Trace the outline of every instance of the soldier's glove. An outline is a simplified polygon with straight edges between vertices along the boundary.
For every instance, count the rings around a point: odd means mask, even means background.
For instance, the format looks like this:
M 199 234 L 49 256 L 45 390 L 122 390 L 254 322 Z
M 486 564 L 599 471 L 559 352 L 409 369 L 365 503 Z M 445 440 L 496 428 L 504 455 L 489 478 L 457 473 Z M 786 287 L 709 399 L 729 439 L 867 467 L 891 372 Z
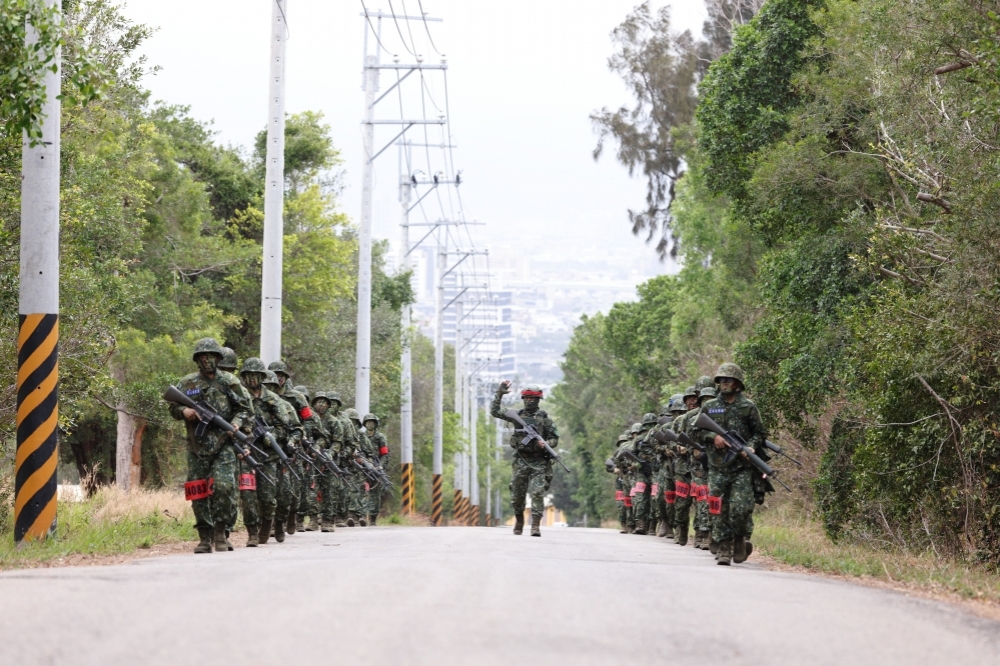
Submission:
M 511 392 L 510 381 L 502 381 L 498 387 L 497 392 L 498 395 L 504 395 Z

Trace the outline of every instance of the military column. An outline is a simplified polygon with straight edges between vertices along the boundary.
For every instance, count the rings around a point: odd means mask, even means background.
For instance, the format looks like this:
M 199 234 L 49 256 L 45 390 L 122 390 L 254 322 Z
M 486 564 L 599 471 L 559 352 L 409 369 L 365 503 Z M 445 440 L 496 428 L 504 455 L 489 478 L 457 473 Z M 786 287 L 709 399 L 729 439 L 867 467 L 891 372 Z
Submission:
M 60 53 L 58 49 L 53 54 L 53 67 L 45 69 L 40 77 L 46 94 L 42 105 L 40 137 L 24 137 L 21 207 L 18 366 L 16 384 L 15 541 L 42 539 L 54 532 L 56 525 L 58 382 L 60 132 Z M 38 41 L 38 32 L 29 24 L 26 31 L 25 45 L 30 48 Z M 45 0 L 46 6 L 58 8 L 57 0 Z

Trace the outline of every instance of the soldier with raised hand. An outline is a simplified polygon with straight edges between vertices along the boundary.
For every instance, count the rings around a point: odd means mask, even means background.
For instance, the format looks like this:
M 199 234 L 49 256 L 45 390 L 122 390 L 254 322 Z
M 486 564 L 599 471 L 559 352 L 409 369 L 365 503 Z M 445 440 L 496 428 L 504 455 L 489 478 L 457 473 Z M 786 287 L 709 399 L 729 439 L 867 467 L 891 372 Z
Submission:
M 754 503 L 753 467 L 743 455 L 727 456 L 729 449 L 724 438 L 710 431 L 698 429 L 698 437 L 708 451 L 709 473 L 709 510 L 712 515 L 712 540 L 718 543 L 717 564 L 724 565 L 743 562 L 747 559 L 746 538 L 751 534 Z M 767 433 L 756 405 L 744 395 L 744 373 L 736 363 L 722 363 L 713 379 L 719 385 L 721 396 L 706 402 L 700 409 L 725 430 L 734 431 L 743 437 L 749 447 L 759 454 L 767 437 Z
M 522 443 L 525 438 L 524 432 L 519 430 L 520 425 L 501 412 L 501 402 L 504 395 L 510 392 L 511 382 L 508 380 L 501 382 L 491 403 L 490 413 L 492 417 L 510 422 L 516 427 L 509 443 L 514 450 L 510 487 L 512 508 L 515 516 L 514 535 L 523 534 L 526 495 L 531 494 L 531 536 L 541 537 L 540 524 L 544 509 L 544 494 L 552 477 L 552 461 L 548 456 L 542 442 L 532 441 Z M 544 393 L 539 386 L 530 385 L 521 390 L 521 397 L 524 407 L 516 412 L 524 422 L 535 427 L 547 444 L 554 449 L 558 446 L 558 432 L 555 424 L 545 411 L 538 408 Z
M 203 553 L 220 552 L 229 551 L 231 546 L 226 538 L 226 529 L 235 522 L 237 513 L 236 480 L 237 459 L 229 440 L 233 434 L 210 425 L 198 432 L 199 417 L 194 409 L 172 403 L 169 409 L 173 418 L 185 421 L 188 445 L 187 458 L 188 469 L 184 495 L 191 501 L 200 541 L 194 552 Z M 236 377 L 217 368 L 223 357 L 223 348 L 213 338 L 203 338 L 196 343 L 192 358 L 198 367 L 198 372 L 187 375 L 175 383 L 176 387 L 193 401 L 206 403 L 223 419 L 239 429 L 251 419 L 252 409 Z
M 372 444 L 376 458 L 372 463 L 385 472 L 389 457 L 389 449 L 387 440 L 384 434 L 378 431 L 379 423 L 378 417 L 374 414 L 369 413 L 362 417 L 366 435 Z M 376 525 L 382 502 L 382 495 L 386 490 L 379 481 L 371 485 L 372 489 L 369 496 L 369 519 L 372 526 Z
M 367 526 L 367 518 L 370 506 L 370 492 L 371 484 L 365 474 L 352 463 L 350 467 L 355 469 L 355 476 L 352 491 L 350 495 L 350 508 L 348 516 L 348 526 L 352 526 L 355 521 L 361 527 Z M 376 461 L 375 449 L 364 428 L 359 414 L 355 408 L 346 409 L 344 414 L 350 421 L 354 431 L 355 447 L 353 454 L 354 459 L 363 458 L 371 462 Z

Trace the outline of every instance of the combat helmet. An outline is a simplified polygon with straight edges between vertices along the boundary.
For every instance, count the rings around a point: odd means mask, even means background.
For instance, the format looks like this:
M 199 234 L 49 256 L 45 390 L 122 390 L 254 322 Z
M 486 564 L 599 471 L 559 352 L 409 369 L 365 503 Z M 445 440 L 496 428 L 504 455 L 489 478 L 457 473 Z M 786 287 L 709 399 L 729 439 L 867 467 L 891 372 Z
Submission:
M 328 400 L 332 403 L 336 402 L 339 406 L 343 404 L 340 396 L 338 391 L 326 391 L 326 396 Z
M 715 383 L 719 382 L 724 378 L 729 378 L 737 380 L 741 385 L 744 385 L 744 374 L 742 369 L 735 363 L 728 362 L 720 365 L 714 379 Z
M 712 398 L 717 397 L 717 391 L 713 386 L 702 388 L 699 394 L 699 399 L 707 397 Z
M 682 400 L 686 400 L 689 397 L 698 397 L 700 391 L 694 386 L 689 386 L 685 391 L 682 397 Z
M 263 385 L 272 384 L 275 386 L 279 385 L 278 377 L 273 371 L 265 369 L 264 372 L 265 376 L 262 382 Z
M 287 377 L 291 376 L 286 365 L 282 360 L 274 361 L 268 365 L 267 369 L 272 371 L 277 374 L 283 374 Z
M 671 410 L 671 406 L 669 402 L 661 406 L 659 414 L 661 417 L 669 415 Z
M 242 367 L 239 374 L 242 376 L 243 374 L 253 372 L 266 374 L 268 371 L 260 358 L 255 357 L 251 357 L 244 360 Z
M 322 390 L 317 390 L 311 399 L 310 404 L 314 403 L 316 400 L 321 399 L 327 400 L 329 403 L 329 399 L 326 392 Z
M 232 371 L 236 369 L 238 364 L 238 360 L 235 351 L 228 347 L 223 347 L 223 355 L 222 359 L 218 364 L 218 368 L 228 371 Z
M 640 423 L 634 423 L 631 427 L 629 432 L 631 433 L 629 434 L 638 434 L 642 429 L 642 424 Z
M 299 385 L 294 387 L 293 386 L 293 390 L 302 394 L 309 400 L 310 398 L 310 393 L 308 388 L 304 385 Z
M 686 412 L 687 410 L 684 404 L 683 399 L 683 394 L 679 393 L 671 396 L 670 402 L 671 408 L 671 412 Z
M 378 427 L 380 423 L 379 418 L 375 414 L 369 413 L 365 414 L 362 420 L 362 425 L 369 421 L 373 421 L 376 423 L 376 427 Z
M 524 387 L 521 391 L 520 395 L 522 399 L 527 398 L 538 398 L 539 400 L 543 399 L 543 391 L 541 387 L 535 384 L 531 384 Z
M 715 383 L 711 376 L 703 375 L 696 380 L 695 388 L 699 391 L 707 387 L 714 387 Z
M 197 355 L 204 353 L 213 353 L 217 355 L 221 361 L 224 357 L 224 351 L 220 344 L 213 338 L 208 337 L 198 340 L 195 344 L 194 351 L 191 358 L 197 363 Z
M 356 409 L 352 408 L 349 408 L 343 412 L 343 415 L 353 421 L 359 421 L 359 415 Z
M 642 419 L 642 426 L 651 426 L 656 424 L 658 420 L 656 414 L 651 412 L 645 414 Z

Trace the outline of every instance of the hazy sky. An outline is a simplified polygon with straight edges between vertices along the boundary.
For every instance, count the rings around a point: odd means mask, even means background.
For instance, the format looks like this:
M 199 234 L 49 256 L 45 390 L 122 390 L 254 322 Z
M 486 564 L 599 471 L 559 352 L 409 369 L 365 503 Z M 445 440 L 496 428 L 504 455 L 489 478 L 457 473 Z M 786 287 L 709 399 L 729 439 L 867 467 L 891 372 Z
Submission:
M 554 243 L 569 253 L 600 244 L 648 256 L 654 249 L 631 235 L 625 210 L 644 205 L 645 179 L 631 178 L 609 153 L 596 164 L 590 155 L 596 140 L 588 114 L 603 106 L 616 107 L 630 101 L 622 82 L 605 66 L 612 49 L 609 33 L 638 2 L 634 0 L 512 0 L 423 0 L 423 10 L 445 22 L 429 24 L 435 44 L 447 56 L 449 97 L 456 166 L 464 171 L 462 191 L 466 217 L 488 223 L 478 233 L 486 244 L 518 235 Z M 159 29 L 143 49 L 150 62 L 162 70 L 145 80 L 155 99 L 190 105 L 193 117 L 213 121 L 221 142 L 248 145 L 266 120 L 270 0 L 128 0 L 124 12 L 132 19 Z M 343 209 L 354 219 L 359 218 L 362 149 L 360 125 L 364 102 L 361 71 L 364 29 L 360 0 L 288 0 L 287 112 L 322 111 L 345 161 L 346 176 Z M 397 154 L 392 148 L 377 160 L 374 235 L 395 241 L 398 237 Z M 698 30 L 704 15 L 701 0 L 674 1 L 674 25 Z M 385 47 L 409 59 L 391 20 L 382 22 Z M 441 60 L 428 46 L 422 23 L 412 22 L 414 41 L 428 63 Z M 417 0 L 392 0 L 396 13 L 419 14 Z M 376 129 L 377 148 L 392 138 L 396 130 L 382 125 Z M 443 105 L 443 87 L 428 73 L 428 86 L 439 105 Z M 369 11 L 389 11 L 388 0 L 365 0 Z M 383 72 L 383 92 L 396 75 Z

